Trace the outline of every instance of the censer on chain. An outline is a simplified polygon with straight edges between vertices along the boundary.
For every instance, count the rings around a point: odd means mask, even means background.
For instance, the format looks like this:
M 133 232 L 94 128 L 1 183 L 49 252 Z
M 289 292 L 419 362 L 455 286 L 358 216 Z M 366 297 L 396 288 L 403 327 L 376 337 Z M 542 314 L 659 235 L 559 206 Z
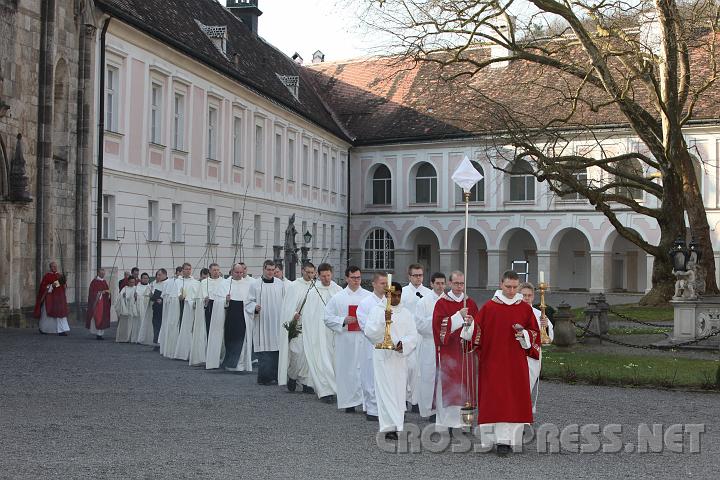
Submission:
M 375 345 L 375 349 L 388 350 L 395 350 L 395 346 L 392 340 L 390 332 L 390 326 L 392 322 L 391 318 L 387 318 L 385 325 L 384 337 L 382 342 Z M 386 312 L 392 312 L 391 303 L 391 295 L 395 290 L 392 284 L 392 275 L 388 273 L 388 287 L 386 290 L 387 305 L 386 306 Z

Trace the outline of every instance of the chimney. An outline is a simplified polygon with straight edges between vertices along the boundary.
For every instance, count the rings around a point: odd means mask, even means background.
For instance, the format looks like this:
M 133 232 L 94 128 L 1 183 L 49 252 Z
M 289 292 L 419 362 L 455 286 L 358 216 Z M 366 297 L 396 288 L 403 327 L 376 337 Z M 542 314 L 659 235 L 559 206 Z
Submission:
M 246 24 L 251 31 L 256 34 L 258 33 L 258 19 L 261 14 L 262 16 L 262 11 L 259 10 L 258 5 L 259 0 L 227 0 L 226 8 Z
M 312 63 L 314 64 L 319 63 L 323 63 L 325 58 L 325 54 L 322 51 L 318 50 L 313 53 Z

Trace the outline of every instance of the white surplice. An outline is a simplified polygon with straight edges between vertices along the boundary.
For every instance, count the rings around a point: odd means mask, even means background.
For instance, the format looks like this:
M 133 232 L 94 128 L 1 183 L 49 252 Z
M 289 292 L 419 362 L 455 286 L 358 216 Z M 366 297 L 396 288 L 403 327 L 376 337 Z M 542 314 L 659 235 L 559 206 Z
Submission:
M 373 294 L 360 287 L 354 292 L 347 286 L 331 298 L 326 307 L 324 320 L 326 327 L 335 332 L 335 372 L 337 403 L 339 409 L 358 406 L 363 404 L 363 394 L 361 378 L 361 365 L 367 341 L 361 331 L 349 331 L 347 326 L 343 326 L 345 317 L 349 315 L 350 306 L 358 306 L 362 300 Z
M 179 334 L 180 313 L 179 300 L 179 278 L 174 278 L 167 281 L 162 295 L 163 303 L 162 321 L 161 330 L 159 338 L 160 348 L 160 352 L 162 356 L 170 357 L 174 354 Z
M 421 299 L 430 294 L 432 290 L 421 284 L 419 287 L 409 284 L 402 288 L 401 305 L 407 309 L 415 319 L 416 306 Z M 408 367 L 408 383 L 407 400 L 415 406 L 418 402 L 417 398 L 419 396 L 417 391 L 419 387 L 418 383 L 418 351 L 417 349 L 406 358 Z
M 308 294 L 306 302 L 302 312 L 302 337 L 310 374 L 315 391 L 319 398 L 336 394 L 336 388 L 334 362 L 334 332 L 326 328 L 324 323 L 325 313 L 325 307 L 333 296 L 342 290 L 336 283 L 331 281 L 330 285 L 324 286 L 320 281 L 316 281 L 313 287 Z
M 152 346 L 154 338 L 153 313 L 151 298 L 155 291 L 156 290 L 162 292 L 168 282 L 166 280 L 161 282 L 156 281 L 151 283 L 146 293 L 147 297 L 147 303 L 140 330 L 140 335 L 137 342 L 145 345 Z
M 527 357 L 529 374 L 530 387 L 531 397 L 533 394 L 533 389 L 535 392 L 533 403 L 533 413 L 536 413 L 536 405 L 539 394 L 539 378 L 541 370 L 542 348 L 540 351 L 540 358 L 538 359 L 531 358 L 530 356 Z M 551 342 L 554 338 L 554 328 L 552 323 L 548 318 L 548 335 Z M 534 313 L 539 327 L 541 320 L 541 311 L 533 307 L 533 313 Z
M 152 343 L 152 314 L 148 320 L 147 316 L 148 310 L 152 312 L 151 307 L 149 310 L 150 302 L 150 297 L 152 294 L 153 288 L 151 284 L 144 285 L 140 283 L 137 287 L 140 318 L 140 322 L 136 337 L 132 341 L 136 343 L 151 345 Z M 149 332 L 149 343 L 145 343 Z
M 379 422 L 380 432 L 403 431 L 404 417 L 406 409 L 406 391 L 408 370 L 407 357 L 412 354 L 417 344 L 418 335 L 412 314 L 405 308 L 400 305 L 392 308 L 392 322 L 390 326 L 390 332 L 394 346 L 402 342 L 403 351 L 374 349 L 373 354 L 374 373 Z M 378 305 L 373 309 L 368 317 L 365 327 L 365 334 L 374 343 L 379 343 L 383 341 L 385 329 L 385 307 Z
M 178 338 L 175 350 L 171 358 L 188 361 L 192 342 L 192 335 L 196 308 L 202 304 L 199 298 L 200 293 L 199 289 L 200 285 L 199 281 L 191 277 L 187 278 L 182 277 L 178 282 L 180 295 L 180 298 L 184 298 L 184 304 Z
M 378 412 L 375 391 L 373 359 L 374 345 L 365 333 L 365 342 L 361 352 L 361 379 L 363 391 L 363 407 L 368 415 L 377 416 Z M 358 322 L 364 333 L 366 322 L 371 311 L 378 305 L 385 305 L 386 301 L 385 297 L 379 297 L 373 292 L 361 301 L 357 309 Z
M 305 386 L 313 387 L 306 356 L 304 350 L 302 334 L 288 341 L 288 331 L 283 327 L 279 330 L 278 385 L 286 385 L 288 379 L 292 379 Z M 281 318 L 282 324 L 291 322 L 295 313 L 299 311 L 313 281 L 305 281 L 301 276 L 287 286 L 283 303 Z M 302 317 L 298 323 L 302 326 Z
M 123 343 L 127 343 L 132 341 L 133 336 L 137 337 L 139 328 L 140 312 L 140 300 L 136 287 L 125 286 L 119 293 L 115 303 L 115 309 L 118 316 L 118 325 L 116 335 L 116 342 Z
M 230 277 L 217 284 L 211 298 L 214 300 L 209 333 L 207 342 L 206 361 L 206 369 L 216 369 L 220 367 L 224 353 L 224 331 L 226 310 L 225 305 L 226 298 L 229 293 L 232 300 L 247 302 L 250 289 L 256 280 L 246 277 L 240 280 L 234 280 Z M 252 371 L 252 342 L 253 324 L 246 312 L 245 317 L 246 332 L 241 355 L 237 368 L 246 371 Z
M 225 280 L 221 277 L 214 279 L 208 277 L 200 282 L 198 296 L 200 303 L 196 306 L 192 332 L 192 340 L 189 359 L 189 365 L 194 366 L 205 364 L 206 356 L 208 337 L 208 331 L 205 318 L 205 310 L 208 301 L 212 299 L 216 289 Z
M 283 281 L 273 276 L 272 282 L 266 281 L 261 277 L 250 284 L 247 300 L 244 305 L 246 319 L 252 319 L 252 347 L 254 352 L 270 352 L 279 350 L 279 335 L 282 328 L 281 312 L 285 290 L 285 285 Z M 259 314 L 254 313 L 257 305 L 262 306 Z
M 414 373 L 416 389 L 414 391 L 415 395 L 413 403 L 417 403 L 421 417 L 428 417 L 434 414 L 433 403 L 436 373 L 436 347 L 433 334 L 432 322 L 435 305 L 440 297 L 431 290 L 428 294 L 424 295 L 422 299 L 417 302 L 415 309 L 415 322 L 419 337 L 419 342 L 416 351 L 417 367 Z

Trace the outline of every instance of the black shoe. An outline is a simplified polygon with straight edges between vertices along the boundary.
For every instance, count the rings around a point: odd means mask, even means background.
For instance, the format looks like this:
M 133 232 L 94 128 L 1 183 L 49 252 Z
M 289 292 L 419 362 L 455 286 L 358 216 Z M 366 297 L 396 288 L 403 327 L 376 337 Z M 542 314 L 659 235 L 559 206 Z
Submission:
M 366 415 L 366 419 L 367 421 L 371 421 L 373 422 L 378 421 L 378 416 L 367 414 Z
M 302 393 L 310 394 L 314 394 L 315 392 L 313 388 L 308 386 L 303 385 L 303 388 Z
M 100 340 L 100 341 L 104 340 L 104 337 L 100 335 L 96 335 L 96 340 Z
M 58 336 L 68 336 L 66 332 L 60 332 L 62 333 L 58 333 Z
M 325 396 L 320 398 L 320 399 L 323 403 L 330 404 L 334 403 L 334 396 L 332 395 L 329 395 Z
M 398 440 L 398 437 L 397 432 L 389 432 L 385 434 L 385 439 L 388 440 Z
M 345 409 L 345 413 L 355 413 L 355 407 L 348 407 L 346 408 Z
M 39 327 L 38 330 L 41 335 L 46 335 L 45 331 L 44 333 Z
M 153 351 L 158 351 L 160 350 L 160 346 L 158 345 L 157 345 L 153 347 Z
M 428 422 L 433 423 L 437 422 L 436 421 L 436 415 L 434 414 L 427 418 Z
M 501 457 L 505 457 L 509 455 L 510 454 L 512 450 L 510 446 L 505 444 L 498 444 L 497 447 L 497 455 Z
M 297 381 L 293 379 L 288 379 L 287 383 L 287 387 L 288 391 L 293 392 L 295 391 L 297 385 Z
M 413 404 L 411 407 L 411 413 L 420 413 L 419 408 L 420 407 L 416 404 Z

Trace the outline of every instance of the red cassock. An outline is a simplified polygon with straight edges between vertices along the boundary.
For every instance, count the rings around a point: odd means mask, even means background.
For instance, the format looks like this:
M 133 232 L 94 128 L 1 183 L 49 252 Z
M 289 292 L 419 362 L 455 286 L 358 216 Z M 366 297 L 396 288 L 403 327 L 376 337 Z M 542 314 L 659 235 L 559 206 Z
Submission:
M 36 300 L 33 314 L 35 318 L 40 318 L 41 314 L 41 308 L 44 303 L 46 312 L 49 317 L 64 318 L 68 316 L 69 310 L 67 302 L 65 284 L 53 288 L 52 292 L 48 292 L 48 287 L 55 282 L 60 280 L 62 274 L 49 272 L 43 276 Z
M 100 293 L 109 290 L 108 283 L 104 280 L 96 278 L 91 282 L 89 287 L 88 306 L 88 310 L 86 320 L 86 328 L 90 329 L 93 318 L 95 322 L 95 328 L 99 330 L 110 328 L 110 311 L 111 305 L 110 298 L 108 293 Z
M 540 334 L 537 322 L 531 306 L 523 302 L 508 305 L 491 300 L 484 305 L 475 319 L 473 341 L 478 357 L 478 424 L 506 422 L 511 423 L 533 423 L 532 408 L 529 387 L 529 378 L 527 357 L 539 359 L 541 344 Z M 530 349 L 523 349 L 515 337 L 514 324 L 519 324 L 529 333 Z
M 463 406 L 468 398 L 465 391 L 466 383 L 462 381 L 463 373 L 463 344 L 460 335 L 462 327 L 451 333 L 451 317 L 463 308 L 463 301 L 457 302 L 444 295 L 436 303 L 433 314 L 433 332 L 436 349 L 437 371 L 438 381 L 442 382 L 442 403 L 444 407 L 453 406 Z M 468 314 L 476 319 L 478 312 L 477 304 L 469 297 L 467 301 Z

